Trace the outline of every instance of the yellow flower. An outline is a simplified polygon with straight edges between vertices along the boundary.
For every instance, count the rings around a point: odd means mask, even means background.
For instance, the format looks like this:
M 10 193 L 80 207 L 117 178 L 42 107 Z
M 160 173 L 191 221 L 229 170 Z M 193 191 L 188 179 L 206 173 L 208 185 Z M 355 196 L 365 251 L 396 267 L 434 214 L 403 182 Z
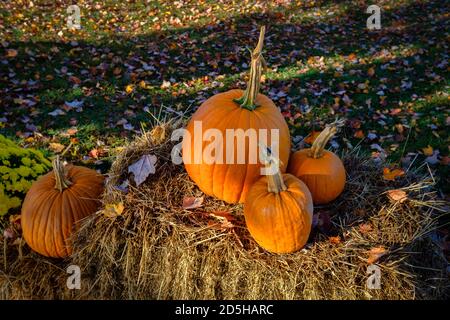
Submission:
M 36 177 L 50 170 L 51 164 L 43 155 L 40 151 L 29 148 L 21 148 L 12 141 L 1 135 L 0 136 L 0 216 L 7 214 L 10 210 L 20 207 L 22 201 L 26 193 L 30 188 Z

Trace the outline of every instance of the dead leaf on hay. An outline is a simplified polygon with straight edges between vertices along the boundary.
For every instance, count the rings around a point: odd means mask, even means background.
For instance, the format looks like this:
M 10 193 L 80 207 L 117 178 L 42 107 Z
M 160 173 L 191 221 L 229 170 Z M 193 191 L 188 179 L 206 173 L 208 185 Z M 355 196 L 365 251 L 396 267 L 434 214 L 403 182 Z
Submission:
M 401 203 L 407 200 L 408 198 L 406 192 L 402 190 L 396 189 L 394 190 L 388 190 L 387 193 L 388 196 L 392 201 Z
M 367 258 L 367 262 L 369 265 L 375 263 L 383 256 L 387 254 L 387 250 L 385 248 L 381 247 L 374 247 L 376 248 L 372 248 L 369 252 L 368 250 L 369 257 Z
M 201 207 L 204 200 L 204 197 L 184 197 L 183 199 L 183 203 L 182 205 L 183 209 L 189 210 L 190 209 L 195 209 Z

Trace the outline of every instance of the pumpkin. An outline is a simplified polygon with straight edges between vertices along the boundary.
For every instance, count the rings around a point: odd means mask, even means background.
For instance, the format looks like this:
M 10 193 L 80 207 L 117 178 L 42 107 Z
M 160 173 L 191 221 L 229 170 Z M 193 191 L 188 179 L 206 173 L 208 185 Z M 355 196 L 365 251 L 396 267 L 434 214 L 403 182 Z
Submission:
M 244 214 L 247 227 L 251 235 L 260 246 L 269 251 L 275 253 L 292 253 L 302 248 L 307 242 L 311 229 L 313 213 L 313 205 L 311 193 L 303 182 L 291 174 L 281 174 L 279 167 L 279 163 L 273 156 L 269 156 L 268 163 L 278 169 L 275 174 L 262 176 L 249 190 L 244 206 Z
M 256 150 L 259 140 L 274 141 L 278 146 L 278 157 L 286 164 L 288 160 L 290 151 L 290 136 L 288 127 L 283 116 L 271 99 L 264 95 L 259 93 L 260 79 L 265 63 L 261 53 L 263 43 L 265 28 L 262 26 L 258 44 L 252 54 L 252 58 L 249 81 L 245 91 L 236 89 L 214 95 L 201 104 L 188 123 L 182 145 L 182 156 L 187 173 L 191 178 L 204 193 L 225 201 L 229 203 L 243 202 L 250 187 L 260 176 L 261 164 Z M 222 141 L 217 143 L 216 152 L 207 155 L 206 151 L 211 142 L 201 136 L 196 135 L 195 124 L 201 123 L 202 132 L 206 133 L 210 129 L 220 133 Z M 239 132 L 250 133 L 241 144 L 237 140 L 236 136 L 228 136 L 227 132 Z M 251 132 L 257 133 L 253 137 L 253 144 L 249 137 Z M 282 171 L 286 171 L 286 165 L 282 166 Z M 200 161 L 196 160 L 196 155 L 201 157 Z M 242 157 L 239 162 L 239 152 Z M 266 139 L 263 134 L 267 134 Z
M 337 131 L 337 127 L 342 125 L 343 121 L 336 121 L 325 128 L 317 137 L 310 148 L 297 151 L 292 154 L 290 160 L 288 168 L 288 172 L 294 175 L 303 181 L 308 186 L 313 198 L 314 204 L 326 204 L 336 199 L 341 194 L 344 189 L 346 181 L 346 173 L 342 160 L 334 153 L 324 149 L 328 141 L 334 136 Z
M 47 257 L 61 258 L 69 256 L 72 251 L 69 238 L 80 220 L 97 211 L 100 204 L 99 198 L 103 190 L 103 176 L 91 169 L 79 166 L 64 166 L 58 156 L 53 162 L 53 170 L 40 178 L 33 184 L 27 193 L 22 206 L 21 215 L 21 224 L 25 241 L 33 250 Z

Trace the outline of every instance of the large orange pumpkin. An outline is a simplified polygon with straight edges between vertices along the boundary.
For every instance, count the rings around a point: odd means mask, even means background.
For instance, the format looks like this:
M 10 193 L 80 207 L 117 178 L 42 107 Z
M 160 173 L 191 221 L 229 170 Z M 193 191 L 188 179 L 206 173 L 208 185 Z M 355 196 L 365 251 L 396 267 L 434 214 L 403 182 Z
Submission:
M 342 122 L 335 122 L 324 129 L 315 140 L 311 148 L 300 150 L 292 154 L 289 163 L 288 172 L 294 175 L 303 181 L 308 187 L 311 192 L 313 198 L 314 204 L 323 204 L 331 202 L 339 196 L 344 189 L 346 181 L 346 172 L 342 161 L 337 155 L 330 151 L 324 150 L 325 146 L 329 140 L 333 137 L 337 130 L 337 126 L 342 124 Z
M 246 224 L 251 235 L 259 245 L 270 252 L 279 253 L 289 253 L 294 252 L 302 248 L 307 242 L 311 229 L 313 213 L 313 204 L 311 194 L 307 187 L 301 180 L 290 174 L 283 174 L 278 170 L 276 174 L 263 176 L 251 187 L 244 205 L 244 213 Z
M 252 59 L 249 82 L 246 91 L 236 89 L 215 95 L 204 102 L 193 115 L 186 128 L 189 135 L 184 136 L 182 147 L 183 161 L 188 174 L 203 192 L 230 203 L 235 203 L 244 201 L 249 188 L 260 176 L 261 165 L 258 153 L 255 149 L 255 143 L 251 143 L 249 138 L 245 138 L 241 146 L 237 143 L 237 139 L 226 134 L 228 129 L 242 129 L 245 133 L 249 129 L 256 129 L 255 141 L 263 137 L 259 129 L 264 129 L 267 134 L 267 139 L 263 143 L 268 144 L 272 138 L 271 129 L 278 130 L 279 139 L 274 139 L 278 146 L 279 152 L 278 156 L 285 165 L 281 168 L 285 171 L 290 151 L 290 136 L 288 127 L 283 116 L 271 99 L 264 95 L 259 93 L 260 79 L 263 68 L 265 64 L 261 53 L 264 36 L 264 26 L 261 30 L 258 44 L 252 55 Z M 195 124 L 201 123 L 202 131 L 204 133 L 211 129 L 218 131 L 223 137 L 216 150 L 220 150 L 209 155 L 204 152 L 212 141 L 203 141 L 203 137 L 195 134 Z M 244 161 L 238 162 L 239 151 L 243 155 Z M 222 163 L 216 160 L 222 151 L 223 159 Z M 196 154 L 201 156 L 201 161 L 196 160 Z M 232 146 L 227 152 L 227 144 Z M 234 161 L 227 161 L 228 156 Z
M 72 251 L 69 239 L 72 232 L 80 220 L 97 211 L 100 204 L 99 198 L 103 190 L 103 176 L 91 169 L 79 166 L 64 166 L 57 157 L 53 162 L 53 170 L 40 178 L 32 185 L 26 196 L 22 206 L 21 221 L 24 239 L 33 250 L 47 257 L 61 258 L 69 256 Z

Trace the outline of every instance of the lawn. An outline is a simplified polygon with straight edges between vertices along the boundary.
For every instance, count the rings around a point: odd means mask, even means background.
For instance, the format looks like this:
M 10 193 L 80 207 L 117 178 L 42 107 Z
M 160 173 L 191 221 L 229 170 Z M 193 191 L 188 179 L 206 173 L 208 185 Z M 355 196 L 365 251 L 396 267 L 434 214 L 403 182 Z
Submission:
M 450 107 L 448 49 L 450 3 L 443 1 L 387 0 L 376 3 L 381 7 L 381 29 L 369 31 L 366 26 L 368 2 L 362 1 L 78 1 L 81 12 L 81 30 L 69 30 L 66 25 L 68 1 L 0 1 L 0 133 L 25 146 L 39 148 L 49 155 L 65 152 L 67 159 L 106 172 L 114 156 L 127 140 L 149 128 L 154 121 L 154 115 L 162 113 L 168 118 L 183 113 L 187 116 L 212 94 L 235 88 L 244 88 L 250 60 L 248 49 L 256 44 L 260 25 L 267 25 L 263 54 L 269 66 L 261 87 L 262 93 L 268 95 L 282 111 L 289 124 L 295 148 L 301 147 L 304 138 L 338 116 L 347 120 L 347 125 L 330 147 L 340 153 L 356 147 L 376 159 L 387 159 L 392 167 L 419 168 L 432 171 L 442 194 L 448 194 Z

